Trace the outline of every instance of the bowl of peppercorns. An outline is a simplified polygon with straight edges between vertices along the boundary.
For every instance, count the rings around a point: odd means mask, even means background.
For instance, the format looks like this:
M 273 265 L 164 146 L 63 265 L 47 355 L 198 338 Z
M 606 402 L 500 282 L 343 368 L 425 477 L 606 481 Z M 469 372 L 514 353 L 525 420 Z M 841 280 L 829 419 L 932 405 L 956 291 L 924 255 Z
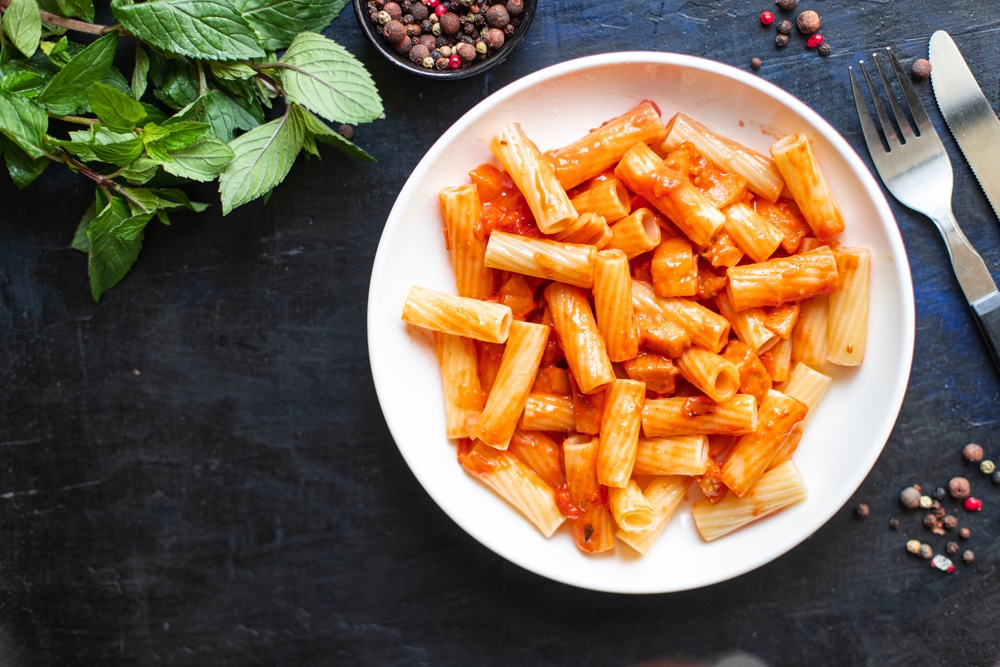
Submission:
M 535 0 L 354 0 L 354 6 L 359 25 L 376 49 L 395 65 L 418 75 L 431 78 L 456 79 L 477 75 L 502 62 L 522 39 L 533 17 L 536 4 Z

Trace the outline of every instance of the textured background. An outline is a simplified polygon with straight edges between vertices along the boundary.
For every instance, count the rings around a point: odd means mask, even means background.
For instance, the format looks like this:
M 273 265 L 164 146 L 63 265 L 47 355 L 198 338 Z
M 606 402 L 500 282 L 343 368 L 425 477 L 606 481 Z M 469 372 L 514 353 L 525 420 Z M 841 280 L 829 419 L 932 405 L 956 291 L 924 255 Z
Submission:
M 770 0 L 569 2 L 544 0 L 521 48 L 490 74 L 457 82 L 426 82 L 395 70 L 364 43 L 350 7 L 326 32 L 367 64 L 386 101 L 386 119 L 358 129 L 354 140 L 380 161 L 358 165 L 329 152 L 324 160 L 300 161 L 267 204 L 249 204 L 223 220 L 216 209 L 149 228 L 142 256 L 132 273 L 95 307 L 87 290 L 85 257 L 68 246 L 90 194 L 86 183 L 53 169 L 23 193 L 0 178 L 0 665 L 663 665 L 755 662 L 771 665 L 998 665 L 1000 491 L 961 462 L 961 445 L 975 440 L 1000 459 L 1000 375 L 991 367 L 950 270 L 944 247 L 929 221 L 892 203 L 912 263 L 917 305 L 916 349 L 910 386 L 896 427 L 880 459 L 852 501 L 811 538 L 782 558 L 735 580 L 687 593 L 634 597 L 592 593 L 549 582 L 505 562 L 462 533 L 431 501 L 404 465 L 381 418 L 368 368 L 364 325 L 368 279 L 383 222 L 409 172 L 438 136 L 475 102 L 527 73 L 573 57 L 615 50 L 645 49 L 691 53 L 747 69 L 753 55 L 765 59 L 759 74 L 819 110 L 868 161 L 851 100 L 847 66 L 890 44 L 905 63 L 924 55 L 935 29 L 950 30 L 996 109 L 1000 103 L 1000 16 L 994 4 L 973 0 L 800 0 L 800 9 L 818 9 L 834 53 L 825 59 L 795 43 L 778 51 L 756 18 Z M 949 577 L 904 552 L 904 539 L 929 537 L 916 515 L 902 515 L 903 530 L 888 529 L 899 490 L 912 482 L 932 487 L 963 471 L 969 473 L 986 509 L 968 520 L 977 561 Z M 945 138 L 956 169 L 955 215 L 1000 278 L 1000 226 L 949 136 Z M 937 127 L 946 132 L 925 82 L 919 89 Z M 858 501 L 871 505 L 871 517 L 860 522 L 852 511 Z

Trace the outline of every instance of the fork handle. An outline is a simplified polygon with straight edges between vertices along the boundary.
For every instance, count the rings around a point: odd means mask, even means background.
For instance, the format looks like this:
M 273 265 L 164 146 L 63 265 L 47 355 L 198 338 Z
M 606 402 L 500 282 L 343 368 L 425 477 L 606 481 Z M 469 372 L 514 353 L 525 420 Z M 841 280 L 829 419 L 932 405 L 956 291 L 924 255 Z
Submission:
M 1000 292 L 996 291 L 986 297 L 974 303 L 970 304 L 977 323 L 993 359 L 995 365 L 1000 371 Z

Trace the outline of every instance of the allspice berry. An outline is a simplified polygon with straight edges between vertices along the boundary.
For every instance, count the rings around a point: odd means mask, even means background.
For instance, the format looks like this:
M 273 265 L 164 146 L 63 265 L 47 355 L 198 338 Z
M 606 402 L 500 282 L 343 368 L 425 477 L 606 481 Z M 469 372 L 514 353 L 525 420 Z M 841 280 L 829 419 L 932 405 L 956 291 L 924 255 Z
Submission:
M 930 76 L 931 70 L 931 63 L 926 59 L 920 58 L 913 61 L 911 68 L 911 75 L 916 79 L 926 79 Z
M 921 495 L 919 490 L 912 486 L 911 486 L 904 489 L 900 494 L 900 503 L 905 507 L 909 509 L 914 509 L 918 507 Z
M 806 10 L 799 14 L 796 20 L 797 26 L 800 32 L 804 34 L 812 34 L 819 30 L 821 23 L 819 14 L 813 10 Z
M 758 57 L 753 57 L 750 62 L 751 68 L 755 70 L 759 69 L 762 65 L 762 60 Z
M 797 0 L 776 0 L 776 4 L 783 10 L 793 10 L 797 5 Z
M 965 445 L 962 452 L 963 456 L 967 461 L 975 463 L 979 462 L 983 459 L 984 453 L 982 446 L 976 443 L 970 443 Z
M 965 477 L 955 477 L 950 480 L 948 485 L 949 493 L 953 498 L 962 499 L 969 497 L 971 490 L 970 482 Z

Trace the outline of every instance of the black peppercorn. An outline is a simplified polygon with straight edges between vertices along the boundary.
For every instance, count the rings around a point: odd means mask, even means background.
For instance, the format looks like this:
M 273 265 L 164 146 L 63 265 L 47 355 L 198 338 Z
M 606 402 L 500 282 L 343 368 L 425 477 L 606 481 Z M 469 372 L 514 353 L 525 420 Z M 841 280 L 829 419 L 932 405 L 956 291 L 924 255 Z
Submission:
M 776 24 L 776 29 L 778 34 L 788 35 L 791 33 L 793 26 L 792 22 L 786 19 L 781 21 Z
M 783 47 L 787 45 L 789 40 L 789 36 L 785 34 L 778 34 L 775 38 L 775 43 L 777 47 Z
M 795 9 L 797 5 L 797 0 L 776 0 L 776 4 L 780 9 L 788 11 Z
M 818 47 L 818 54 L 821 56 L 828 56 L 832 51 L 830 44 L 825 42 Z
M 750 62 L 751 68 L 755 70 L 759 69 L 762 65 L 762 60 L 758 57 L 753 57 Z
M 860 503 L 856 508 L 856 514 L 861 518 L 867 517 L 870 513 L 870 509 L 868 505 L 864 503 Z

